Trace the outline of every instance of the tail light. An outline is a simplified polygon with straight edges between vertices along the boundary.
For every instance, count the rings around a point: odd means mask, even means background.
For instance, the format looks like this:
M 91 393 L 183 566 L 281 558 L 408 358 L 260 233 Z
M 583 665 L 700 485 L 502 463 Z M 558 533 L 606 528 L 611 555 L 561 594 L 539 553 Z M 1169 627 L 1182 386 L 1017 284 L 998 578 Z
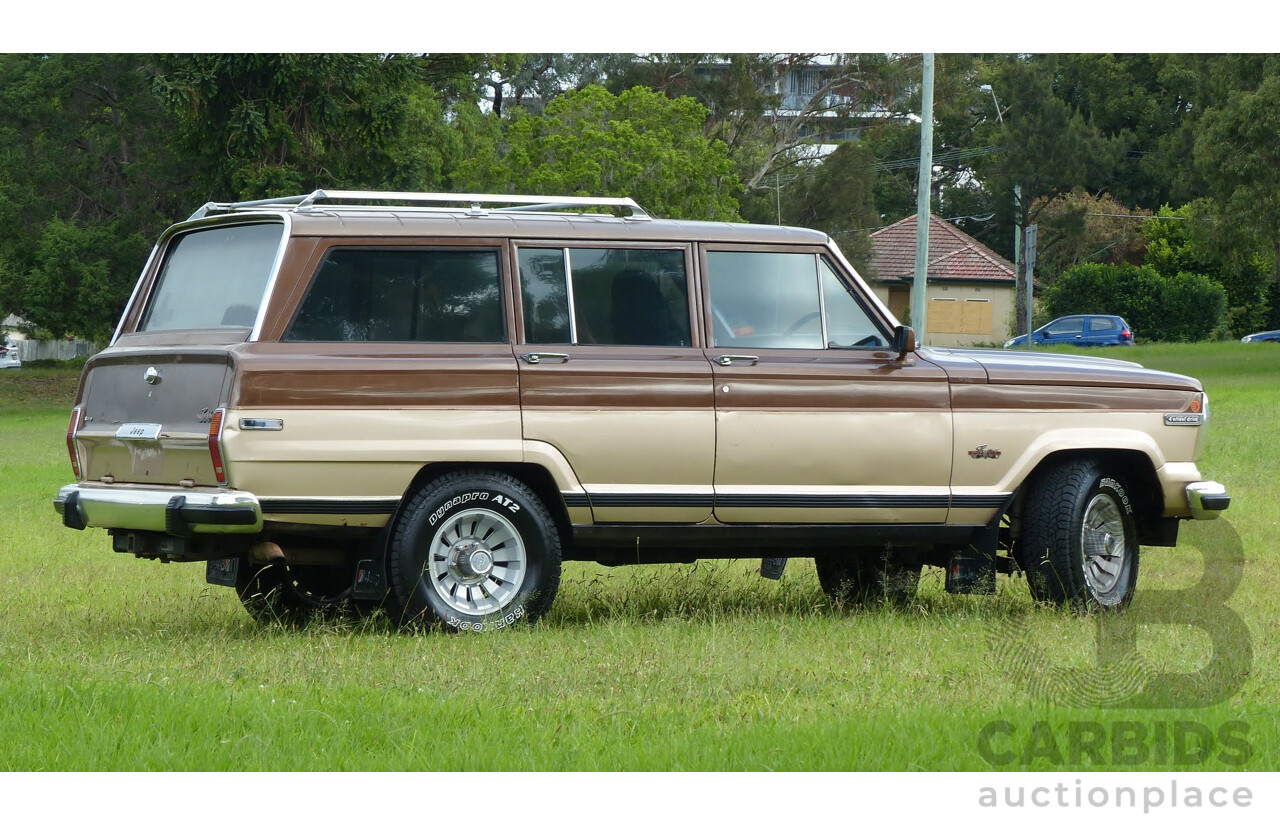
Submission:
M 80 427 L 83 411 L 83 407 L 79 405 L 72 409 L 66 433 L 66 441 L 70 462 L 76 480 L 82 479 L 82 474 L 76 441 L 76 435 Z
M 1131 331 L 1127 329 L 1121 331 L 1120 335 L 1122 339 L 1129 340 L 1133 339 L 1133 335 Z
M 207 440 L 208 447 L 212 462 L 216 482 L 220 485 L 225 485 L 227 481 L 226 473 L 221 448 L 222 425 L 225 413 L 224 409 L 219 408 L 213 413 L 210 423 Z

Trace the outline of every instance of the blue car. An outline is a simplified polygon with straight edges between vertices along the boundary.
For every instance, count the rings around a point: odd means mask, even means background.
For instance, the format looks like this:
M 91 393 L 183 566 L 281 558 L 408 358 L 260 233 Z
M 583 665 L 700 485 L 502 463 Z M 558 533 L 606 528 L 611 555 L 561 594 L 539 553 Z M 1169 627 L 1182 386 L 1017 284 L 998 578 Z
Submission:
M 1241 340 L 1246 343 L 1253 342 L 1268 341 L 1280 343 L 1280 330 L 1274 330 L 1255 333 L 1244 336 Z
M 1110 346 L 1135 344 L 1134 334 L 1122 317 L 1111 315 L 1072 315 L 1056 319 L 1031 333 L 1032 345 L 1067 344 L 1079 346 Z M 1026 347 L 1027 336 L 1021 335 L 1011 339 L 1004 344 L 1004 348 Z

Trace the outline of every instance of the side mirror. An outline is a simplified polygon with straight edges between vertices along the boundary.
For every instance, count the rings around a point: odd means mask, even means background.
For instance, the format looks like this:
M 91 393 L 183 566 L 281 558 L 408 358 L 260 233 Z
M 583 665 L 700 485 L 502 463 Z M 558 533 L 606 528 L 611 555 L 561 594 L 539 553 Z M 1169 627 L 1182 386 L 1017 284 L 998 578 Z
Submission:
M 904 357 L 908 354 L 915 351 L 917 347 L 915 334 L 911 327 L 903 325 L 899 325 L 894 328 L 892 346 L 894 350 L 898 353 L 900 357 Z

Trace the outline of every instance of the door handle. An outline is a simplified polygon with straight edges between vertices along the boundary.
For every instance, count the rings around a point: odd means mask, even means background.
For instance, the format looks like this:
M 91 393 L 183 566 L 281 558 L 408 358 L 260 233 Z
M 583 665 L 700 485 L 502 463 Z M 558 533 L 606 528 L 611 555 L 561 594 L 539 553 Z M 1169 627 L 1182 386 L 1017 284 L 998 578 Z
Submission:
M 559 359 L 561 363 L 566 363 L 571 359 L 568 353 L 556 353 L 542 352 L 540 353 L 528 353 L 522 356 L 523 360 L 530 364 L 538 364 L 544 359 Z
M 758 357 L 753 355 L 735 355 L 726 354 L 718 357 L 717 362 L 722 366 L 731 366 L 737 364 L 744 364 L 748 366 L 753 366 L 759 361 Z

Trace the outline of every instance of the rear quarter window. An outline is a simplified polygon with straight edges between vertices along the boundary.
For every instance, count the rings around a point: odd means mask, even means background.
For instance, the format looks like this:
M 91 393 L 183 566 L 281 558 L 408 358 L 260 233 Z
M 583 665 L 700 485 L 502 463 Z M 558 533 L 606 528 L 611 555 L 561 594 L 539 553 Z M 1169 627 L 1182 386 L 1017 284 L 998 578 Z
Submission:
M 497 343 L 506 341 L 498 250 L 340 248 L 329 251 L 318 269 L 302 303 L 284 335 L 283 341 L 338 342 L 470 342 Z

